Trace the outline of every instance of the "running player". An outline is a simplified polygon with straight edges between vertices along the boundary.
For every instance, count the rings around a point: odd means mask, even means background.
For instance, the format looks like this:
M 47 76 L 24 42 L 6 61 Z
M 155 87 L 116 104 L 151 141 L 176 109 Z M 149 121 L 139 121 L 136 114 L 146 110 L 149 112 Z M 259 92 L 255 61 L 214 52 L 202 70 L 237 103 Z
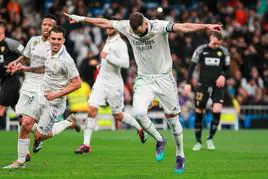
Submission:
M 65 95 L 79 88 L 80 88 L 81 82 L 78 71 L 72 58 L 68 53 L 64 45 L 65 39 L 65 30 L 61 27 L 55 26 L 51 31 L 49 37 L 49 43 L 43 43 L 43 45 L 39 45 L 37 50 L 43 50 L 41 55 L 46 56 L 46 60 L 44 66 L 34 67 L 30 67 L 24 66 L 19 63 L 16 69 L 30 72 L 41 73 L 45 73 L 44 78 L 41 85 L 41 93 L 37 98 L 39 99 L 32 101 L 36 104 L 32 105 L 33 109 L 28 110 L 32 110 L 35 116 L 35 119 L 39 119 L 37 127 L 35 131 L 35 143 L 49 138 L 54 136 L 58 134 L 68 127 L 72 127 L 79 131 L 80 127 L 77 120 L 71 115 L 65 120 L 54 124 L 56 117 L 64 112 L 66 107 L 66 99 Z M 25 139 L 19 139 L 18 146 L 18 158 L 15 162 L 3 168 L 25 168 L 25 158 L 27 154 L 30 140 L 29 137 Z M 29 136 L 30 131 L 24 131 L 27 136 Z M 29 127 L 30 130 L 33 125 L 33 122 Z
M 129 59 L 127 47 L 126 43 L 121 38 L 119 33 L 114 29 L 106 29 L 106 31 L 108 38 L 100 55 L 102 60 L 101 59 L 100 71 L 92 90 L 89 100 L 89 109 L 88 118 L 85 124 L 84 135 L 84 142 L 79 148 L 75 150 L 75 153 L 87 153 L 92 151 L 90 144 L 91 137 L 93 130 L 95 126 L 95 119 L 100 105 L 106 102 L 111 106 L 112 112 L 115 119 L 133 127 L 138 131 L 139 136 L 142 143 L 146 143 L 146 136 L 142 129 L 138 123 L 131 115 L 127 113 L 122 111 L 124 103 L 123 102 L 123 95 L 124 87 L 123 80 L 121 74 L 121 68 L 129 68 Z
M 19 134 L 19 139 L 27 139 L 30 137 L 24 131 L 34 131 L 36 127 L 37 120 L 33 110 L 36 103 L 37 97 L 40 92 L 40 85 L 45 75 L 40 73 L 40 74 L 28 72 L 25 72 L 25 78 L 22 86 L 20 92 L 20 96 L 18 102 L 16 106 L 16 112 L 20 117 L 20 122 L 21 128 Z M 48 14 L 43 17 L 41 25 L 41 35 L 32 37 L 28 42 L 23 52 L 23 56 L 19 57 L 17 60 L 12 62 L 8 64 L 7 71 L 11 73 L 14 73 L 16 69 L 14 67 L 19 63 L 24 64 L 22 65 L 29 64 L 33 67 L 40 66 L 44 65 L 46 58 L 46 56 L 42 56 L 43 49 L 37 47 L 43 44 L 48 41 L 49 33 L 56 24 L 56 19 L 52 14 Z M 35 153 L 39 151 L 42 146 L 42 142 L 38 145 L 33 145 L 33 152 Z M 27 156 L 26 161 L 30 160 L 30 151 Z M 33 126 L 33 129 L 30 127 Z

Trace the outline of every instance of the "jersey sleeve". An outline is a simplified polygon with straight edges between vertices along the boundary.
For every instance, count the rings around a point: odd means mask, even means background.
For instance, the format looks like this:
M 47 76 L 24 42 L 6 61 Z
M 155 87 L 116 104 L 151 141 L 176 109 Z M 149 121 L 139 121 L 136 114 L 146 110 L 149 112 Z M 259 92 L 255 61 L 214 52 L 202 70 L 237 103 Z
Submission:
M 24 46 L 17 41 L 9 38 L 7 38 L 6 41 L 9 48 L 12 52 L 17 54 L 19 55 L 23 55 Z
M 224 47 L 221 47 L 222 50 L 224 54 L 225 58 L 225 66 L 229 66 L 230 64 L 230 55 L 228 49 Z
M 174 23 L 170 21 L 161 20 L 157 20 L 160 32 L 163 34 L 167 34 L 168 32 L 172 32 L 173 30 Z
M 117 30 L 119 32 L 125 35 L 126 35 L 127 32 L 129 27 L 129 21 L 127 20 L 120 20 L 122 21 L 113 20 L 112 23 L 113 28 Z
M 191 62 L 192 61 L 194 63 L 199 63 L 200 58 L 200 54 L 201 55 L 203 50 L 205 46 L 206 45 L 202 45 L 198 47 L 194 52 L 192 56 Z
M 106 58 L 108 61 L 114 65 L 124 68 L 128 68 L 129 66 L 129 58 L 127 46 L 125 42 L 121 41 L 119 41 L 112 51 Z
M 33 38 L 31 38 L 27 43 L 25 48 L 23 52 L 23 56 L 28 57 L 26 58 L 31 58 L 31 45 L 33 42 Z
M 69 58 L 67 58 L 68 60 L 67 59 L 65 64 L 64 62 L 65 66 L 65 69 L 68 79 L 71 79 L 75 77 L 79 76 L 79 73 L 73 59 L 69 56 Z

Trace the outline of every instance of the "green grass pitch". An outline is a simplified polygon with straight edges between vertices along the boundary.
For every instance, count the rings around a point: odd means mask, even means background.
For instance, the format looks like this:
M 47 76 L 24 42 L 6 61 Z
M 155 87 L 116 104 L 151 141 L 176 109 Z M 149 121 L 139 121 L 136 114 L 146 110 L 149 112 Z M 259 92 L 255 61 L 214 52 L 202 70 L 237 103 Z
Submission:
M 45 142 L 42 150 L 38 153 L 32 155 L 32 161 L 28 163 L 27 168 L 14 170 L 0 169 L 0 178 L 78 178 L 76 179 L 85 178 L 112 178 L 117 179 L 140 178 L 150 179 L 151 178 L 192 178 L 217 179 L 236 178 L 268 179 L 268 134 L 267 130 L 242 130 L 237 132 L 228 130 L 219 131 L 216 136 L 215 142 L 216 146 L 216 151 L 209 151 L 204 148 L 198 152 L 193 152 L 191 149 L 194 143 L 193 131 L 185 130 L 184 139 L 185 143 L 186 165 L 184 174 L 180 175 L 174 173 L 175 161 L 175 148 L 172 137 L 168 131 L 161 132 L 168 140 L 165 150 L 165 159 L 161 162 L 156 162 L 154 155 L 155 153 L 155 143 L 151 137 L 145 144 L 141 144 L 138 138 L 137 133 L 133 130 L 107 131 L 99 131 L 94 133 L 92 142 L 93 150 L 91 154 L 76 155 L 73 151 L 82 141 L 82 133 L 78 134 L 70 130 L 64 132 L 58 136 Z M 3 167 L 16 159 L 17 155 L 16 151 L 17 145 L 17 134 L 15 131 L 11 132 L 6 132 L 0 131 L 1 144 L 0 151 L 0 166 Z M 203 136 L 204 142 L 208 131 L 203 131 Z

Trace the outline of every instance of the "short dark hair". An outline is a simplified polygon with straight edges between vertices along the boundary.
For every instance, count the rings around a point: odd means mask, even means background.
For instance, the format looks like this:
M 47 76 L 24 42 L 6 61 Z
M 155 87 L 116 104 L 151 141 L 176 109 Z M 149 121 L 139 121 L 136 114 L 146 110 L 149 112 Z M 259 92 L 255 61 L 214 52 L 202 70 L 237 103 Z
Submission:
M 61 26 L 56 26 L 54 27 L 53 27 L 49 34 L 51 34 L 51 32 L 59 33 L 63 33 L 64 38 L 66 34 L 66 30 Z
M 211 36 L 213 36 L 217 38 L 219 40 L 223 40 L 223 37 L 221 33 L 219 32 L 213 31 L 211 34 Z
M 132 13 L 130 16 L 129 21 L 131 28 L 135 30 L 137 29 L 143 24 L 144 18 L 143 14 L 139 12 L 134 12 L 136 13 Z
M 49 14 L 44 15 L 42 19 L 42 21 L 46 18 L 48 18 L 53 19 L 56 23 L 56 16 L 52 14 L 48 13 Z
M 3 26 L 5 29 L 6 25 L 6 21 L 5 21 L 1 19 L 0 20 L 0 26 Z
M 110 20 L 117 20 L 117 21 L 121 20 L 120 17 L 116 16 L 111 16 L 107 18 Z

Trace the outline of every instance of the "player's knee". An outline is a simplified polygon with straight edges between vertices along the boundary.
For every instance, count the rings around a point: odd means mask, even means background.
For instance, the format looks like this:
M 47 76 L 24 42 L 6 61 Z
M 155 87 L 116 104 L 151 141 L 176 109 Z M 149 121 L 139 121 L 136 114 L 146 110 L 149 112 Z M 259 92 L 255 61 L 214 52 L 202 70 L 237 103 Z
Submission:
M 88 115 L 89 117 L 94 118 L 98 115 L 97 114 L 98 109 L 97 108 L 93 106 L 89 106 Z
M 196 108 L 195 111 L 197 113 L 204 113 L 206 111 L 202 108 Z
M 177 114 L 166 114 L 165 112 L 165 116 L 167 119 L 176 117 L 177 116 L 179 115 Z
M 220 113 L 222 109 L 222 104 L 218 103 L 215 103 L 213 106 L 213 113 Z
M 147 115 L 147 110 L 142 108 L 134 108 L 133 111 L 133 116 L 137 119 L 141 119 L 139 118 L 143 117 Z
M 1 106 L 0 104 L 0 117 L 3 117 L 5 113 L 6 109 L 6 107 L 5 106 Z
M 213 113 L 220 113 L 221 112 L 221 108 L 216 108 L 214 109 L 213 107 Z
M 121 111 L 120 113 L 114 114 L 113 115 L 114 119 L 120 121 L 122 121 L 124 116 L 123 117 L 123 113 Z
M 33 126 L 33 122 L 28 118 L 24 118 L 22 121 L 21 128 L 22 126 L 22 130 L 29 132 L 30 132 Z

